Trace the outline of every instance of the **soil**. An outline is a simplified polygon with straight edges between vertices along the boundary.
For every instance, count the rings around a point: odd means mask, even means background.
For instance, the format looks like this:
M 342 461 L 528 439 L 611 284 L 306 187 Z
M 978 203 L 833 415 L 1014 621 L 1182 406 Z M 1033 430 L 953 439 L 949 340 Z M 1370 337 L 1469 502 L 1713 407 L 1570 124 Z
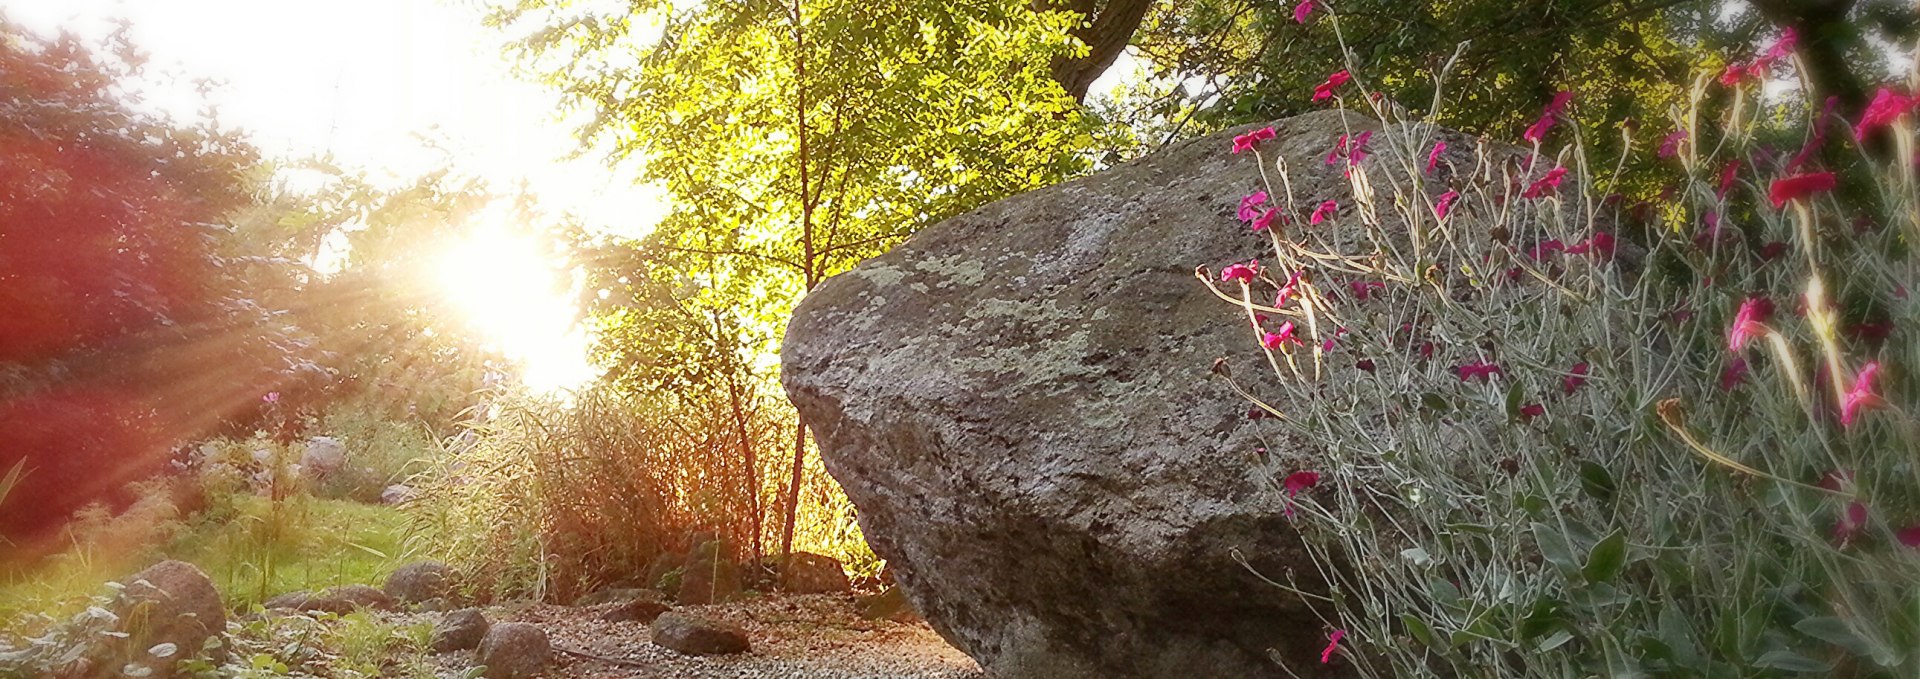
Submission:
M 685 656 L 651 644 L 649 625 L 635 622 L 605 622 L 599 616 L 618 604 L 590 607 L 539 605 L 487 609 L 487 614 L 493 622 L 527 622 L 545 629 L 555 649 L 555 663 L 544 676 L 592 679 L 664 678 L 927 679 L 981 679 L 985 676 L 972 660 L 948 644 L 923 622 L 905 623 L 863 619 L 856 613 L 851 594 L 788 595 L 781 594 L 719 604 L 678 607 L 682 611 L 734 623 L 746 629 L 752 645 L 750 652 L 728 656 Z M 473 663 L 470 650 L 438 655 L 445 676 L 454 676 Z

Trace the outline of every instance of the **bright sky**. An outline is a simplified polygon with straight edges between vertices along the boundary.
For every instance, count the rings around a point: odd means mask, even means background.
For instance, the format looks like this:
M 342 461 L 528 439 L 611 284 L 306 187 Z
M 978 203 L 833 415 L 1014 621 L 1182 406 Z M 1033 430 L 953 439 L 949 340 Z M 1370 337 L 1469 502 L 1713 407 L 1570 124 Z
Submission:
M 525 182 L 548 211 L 570 212 L 598 231 L 627 235 L 643 234 L 664 210 L 659 193 L 636 187 L 593 158 L 562 161 L 575 147 L 571 124 L 558 119 L 559 98 L 541 86 L 518 79 L 501 53 L 502 38 L 483 24 L 473 3 L 448 0 L 0 0 L 0 13 L 45 35 L 66 29 L 95 44 L 115 30 L 117 17 L 127 19 L 132 41 L 149 54 L 149 82 L 140 88 L 149 106 L 179 117 L 189 117 L 211 100 L 224 124 L 241 129 L 268 155 L 299 157 L 331 153 L 343 167 L 365 171 L 375 181 L 399 181 L 445 165 L 504 190 Z M 583 333 L 568 325 L 565 299 L 556 294 L 512 294 L 503 299 L 461 301 L 461 306 L 521 319 L 513 325 L 475 319 L 501 350 L 526 365 L 528 381 L 548 390 L 590 378 Z M 457 244 L 449 251 L 474 254 L 487 265 L 466 266 L 473 280 L 443 270 L 441 278 L 460 290 L 547 288 L 531 278 L 555 275 L 549 262 L 500 263 L 499 258 L 531 251 L 499 240 L 502 229 L 480 229 L 479 243 Z M 204 101 L 193 90 L 193 81 L 204 77 L 221 83 Z M 502 282 L 501 269 L 524 272 L 525 280 Z

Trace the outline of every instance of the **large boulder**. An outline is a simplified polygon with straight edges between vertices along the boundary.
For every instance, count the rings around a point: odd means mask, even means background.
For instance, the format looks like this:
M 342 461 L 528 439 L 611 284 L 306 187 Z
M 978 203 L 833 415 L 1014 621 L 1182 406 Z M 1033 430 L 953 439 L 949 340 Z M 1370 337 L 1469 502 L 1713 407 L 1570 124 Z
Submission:
M 225 608 L 215 584 L 197 567 L 182 561 L 163 561 L 135 574 L 126 580 L 115 605 L 115 612 L 119 617 L 116 637 L 127 649 L 119 656 L 128 660 L 128 664 L 145 668 L 155 677 L 171 677 L 182 660 L 199 656 L 207 640 L 224 633 L 226 626 Z
M 814 434 L 827 468 L 855 502 L 867 540 L 894 569 L 901 589 L 934 628 L 997 677 L 1270 677 L 1340 672 L 1319 660 L 1330 631 L 1300 596 L 1261 577 L 1313 591 L 1324 588 L 1274 485 L 1279 474 L 1313 467 L 1311 446 L 1276 420 L 1249 417 L 1249 403 L 1210 370 L 1223 357 L 1241 384 L 1267 395 L 1276 384 L 1243 314 L 1195 280 L 1195 270 L 1268 255 L 1271 242 L 1235 217 L 1238 200 L 1263 186 L 1252 154 L 1230 155 L 1230 136 L 1243 128 L 1180 144 L 1090 177 L 1000 201 L 931 226 L 892 250 L 828 281 L 806 296 L 790 322 L 783 349 L 783 382 Z M 1301 212 L 1287 228 L 1339 246 L 1374 233 L 1358 219 L 1342 169 L 1323 160 L 1340 136 L 1375 129 L 1375 163 L 1389 163 L 1376 120 L 1327 110 L 1276 122 L 1277 138 L 1260 146 L 1267 163 L 1284 156 Z M 1446 132 L 1450 148 L 1431 181 L 1446 181 L 1450 164 L 1473 163 L 1477 141 Z M 1340 199 L 1337 224 L 1309 227 L 1303 213 L 1330 197 Z M 1395 241 L 1390 204 L 1382 214 L 1384 238 Z M 1335 352 L 1327 358 L 1351 368 L 1356 357 Z M 1323 289 L 1344 289 L 1338 279 L 1319 282 Z
M 851 583 L 840 561 L 828 556 L 804 552 L 796 552 L 776 564 L 780 587 L 787 591 L 798 593 L 841 593 L 851 590 Z
M 336 438 L 324 436 L 317 436 L 310 439 L 306 445 L 300 460 L 300 465 L 317 475 L 323 476 L 339 470 L 347 463 L 347 450 L 345 444 Z

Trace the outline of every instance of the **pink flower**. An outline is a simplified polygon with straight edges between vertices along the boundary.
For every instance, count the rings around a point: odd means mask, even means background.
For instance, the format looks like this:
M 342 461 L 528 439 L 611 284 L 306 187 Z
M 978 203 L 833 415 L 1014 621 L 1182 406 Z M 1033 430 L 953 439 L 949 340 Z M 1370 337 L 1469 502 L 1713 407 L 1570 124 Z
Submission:
M 1914 524 L 1900 529 L 1895 532 L 1895 537 L 1902 545 L 1912 548 L 1920 548 L 1920 524 Z
M 1431 150 L 1425 166 L 1424 173 L 1431 174 L 1436 167 L 1447 145 L 1445 141 L 1438 141 Z
M 1588 239 L 1565 249 L 1565 253 L 1577 255 L 1591 254 L 1600 259 L 1606 259 L 1610 258 L 1616 247 L 1615 239 L 1610 233 L 1602 231 L 1596 233 Z
M 1314 471 L 1304 470 L 1292 473 L 1283 480 L 1283 486 L 1288 497 L 1284 505 L 1285 515 L 1289 517 L 1293 516 L 1292 507 L 1292 501 L 1299 491 L 1310 489 L 1317 485 L 1321 475 Z
M 1502 374 L 1502 370 L 1496 365 L 1480 361 L 1459 366 L 1455 369 L 1459 379 L 1464 382 L 1478 377 L 1483 382 L 1489 381 L 1492 376 Z
M 1920 98 L 1898 94 L 1883 86 L 1877 92 L 1875 97 L 1866 109 L 1855 131 L 1856 135 L 1863 138 L 1877 128 L 1892 124 L 1902 115 L 1920 106 Z
M 1336 201 L 1329 199 L 1320 204 L 1310 216 L 1310 224 L 1317 225 L 1334 216 L 1338 206 Z
M 1304 344 L 1304 340 L 1296 336 L 1296 328 L 1293 322 L 1289 321 L 1282 324 L 1277 333 L 1271 332 L 1265 334 L 1261 341 L 1262 346 L 1269 350 L 1279 349 L 1287 343 Z
M 1330 641 L 1323 651 L 1321 657 L 1321 662 L 1325 664 L 1330 662 L 1332 656 L 1338 648 L 1339 643 L 1344 637 L 1346 633 L 1344 629 L 1336 629 L 1330 635 Z
M 1305 24 L 1313 10 L 1313 0 L 1303 0 L 1293 8 L 1293 16 L 1297 24 Z
M 1258 260 L 1251 260 L 1245 264 L 1237 263 L 1229 265 L 1222 270 L 1222 281 L 1237 281 L 1250 284 L 1257 278 L 1259 270 Z
M 1450 190 L 1440 196 L 1433 209 L 1437 219 L 1444 220 L 1451 210 L 1453 203 L 1460 198 L 1460 194 L 1454 190 Z
M 1733 159 L 1722 171 L 1716 194 L 1717 199 L 1724 200 L 1733 185 L 1742 162 L 1738 159 Z
M 1233 138 L 1232 153 L 1238 154 L 1244 151 L 1253 151 L 1258 142 L 1275 138 L 1275 130 L 1271 127 L 1267 127 L 1236 136 Z
M 1569 170 L 1564 167 L 1555 167 L 1530 185 L 1522 194 L 1524 198 L 1533 199 L 1541 198 L 1558 189 Z
M 1719 385 L 1722 391 L 1730 391 L 1744 383 L 1749 372 L 1749 366 L 1743 358 L 1735 357 L 1728 364 L 1721 374 Z
M 1297 287 L 1304 275 L 1304 271 L 1297 270 L 1290 274 L 1288 280 L 1277 292 L 1274 306 L 1278 307 L 1285 306 L 1296 293 Z
M 1845 395 L 1842 403 L 1841 420 L 1843 426 L 1851 426 L 1861 410 L 1865 408 L 1876 408 L 1884 405 L 1884 401 L 1872 391 L 1872 382 L 1879 370 L 1878 362 L 1868 362 L 1859 372 L 1853 385 Z
M 1333 335 L 1324 340 L 1322 346 L 1322 350 L 1328 352 L 1332 351 L 1336 344 L 1336 340 L 1349 332 L 1347 328 L 1343 326 L 1337 328 Z
M 1374 361 L 1370 359 L 1361 359 L 1355 362 L 1355 368 L 1371 373 L 1375 373 L 1376 366 Z
M 1675 130 L 1665 137 L 1658 151 L 1658 157 L 1662 159 L 1670 158 L 1677 154 L 1681 143 L 1685 141 L 1688 133 L 1684 130 Z
M 1284 224 L 1284 217 L 1277 208 L 1269 208 L 1253 221 L 1251 227 L 1253 231 L 1265 231 L 1271 228 L 1277 218 Z
M 280 393 L 276 391 L 274 392 L 269 392 L 262 397 L 262 401 L 269 404 L 276 404 L 280 399 Z
M 1237 215 L 1242 222 L 1251 222 L 1261 214 L 1260 208 L 1267 203 L 1269 196 L 1265 191 L 1257 191 L 1243 197 L 1240 202 Z
M 1819 149 L 1825 143 L 1826 127 L 1826 121 L 1831 117 L 1838 102 L 1838 96 L 1831 96 L 1826 99 L 1823 110 L 1812 122 L 1812 133 L 1809 139 L 1802 149 L 1784 168 L 1788 171 L 1793 171 L 1804 165 Z
M 1371 290 L 1377 289 L 1384 290 L 1386 286 L 1385 283 L 1378 281 L 1350 281 L 1348 284 L 1357 301 L 1366 301 L 1371 295 Z
M 1781 37 L 1762 54 L 1757 65 L 1764 64 L 1769 64 L 1774 61 L 1791 57 L 1794 49 L 1797 44 L 1797 31 L 1793 26 L 1789 26 L 1784 29 Z
M 1579 362 L 1572 367 L 1570 375 L 1563 378 L 1563 386 L 1565 393 L 1570 395 L 1586 383 L 1589 373 L 1589 364 L 1585 362 Z
M 1761 248 L 1758 254 L 1763 261 L 1771 261 L 1779 258 L 1785 254 L 1789 247 L 1787 243 L 1779 241 L 1775 241 L 1764 244 Z
M 1742 303 L 1729 330 L 1729 342 L 1728 346 L 1730 351 L 1740 351 L 1751 340 L 1765 336 L 1770 331 L 1764 324 L 1773 311 L 1774 307 L 1772 302 L 1766 298 L 1750 297 Z
M 1557 118 L 1575 95 L 1570 91 L 1560 91 L 1544 110 L 1540 118 L 1524 132 L 1523 137 L 1526 141 L 1538 143 L 1542 141 L 1547 132 L 1552 126 Z
M 1770 202 L 1777 209 L 1783 208 L 1788 202 L 1804 198 L 1813 194 L 1832 190 L 1836 185 L 1835 175 L 1830 172 L 1822 172 L 1796 175 L 1772 181 L 1769 193 Z
M 1523 421 L 1542 416 L 1546 413 L 1543 405 L 1538 403 L 1532 403 L 1520 407 L 1519 414 Z
M 1864 528 L 1869 519 L 1869 513 L 1867 507 L 1859 501 L 1853 501 L 1848 503 L 1837 522 L 1833 532 L 1834 539 L 1843 547 L 1850 543 L 1853 538 Z
M 1530 258 L 1537 260 L 1543 259 L 1547 255 L 1554 252 L 1563 252 L 1567 249 L 1564 243 L 1557 239 L 1550 239 L 1539 244 L 1530 250 L 1529 254 Z
M 1333 97 L 1335 89 L 1352 80 L 1349 72 L 1343 70 L 1330 75 L 1324 83 L 1315 87 L 1312 102 L 1318 102 Z
M 1746 66 L 1737 62 L 1728 64 L 1719 77 L 1719 81 L 1723 86 L 1732 87 L 1738 84 L 1746 73 Z

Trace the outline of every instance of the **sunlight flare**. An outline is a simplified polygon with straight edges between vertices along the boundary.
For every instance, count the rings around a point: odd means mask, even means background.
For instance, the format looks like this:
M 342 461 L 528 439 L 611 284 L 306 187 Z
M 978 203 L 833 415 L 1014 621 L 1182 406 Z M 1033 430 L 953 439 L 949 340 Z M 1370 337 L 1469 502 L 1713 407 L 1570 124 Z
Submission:
M 535 238 L 497 226 L 484 226 L 450 248 L 435 264 L 435 277 L 442 294 L 470 326 L 495 349 L 520 366 L 522 381 L 535 392 L 550 394 L 574 389 L 596 378 L 599 370 L 588 359 L 590 344 L 569 292 L 564 270 L 548 258 Z

